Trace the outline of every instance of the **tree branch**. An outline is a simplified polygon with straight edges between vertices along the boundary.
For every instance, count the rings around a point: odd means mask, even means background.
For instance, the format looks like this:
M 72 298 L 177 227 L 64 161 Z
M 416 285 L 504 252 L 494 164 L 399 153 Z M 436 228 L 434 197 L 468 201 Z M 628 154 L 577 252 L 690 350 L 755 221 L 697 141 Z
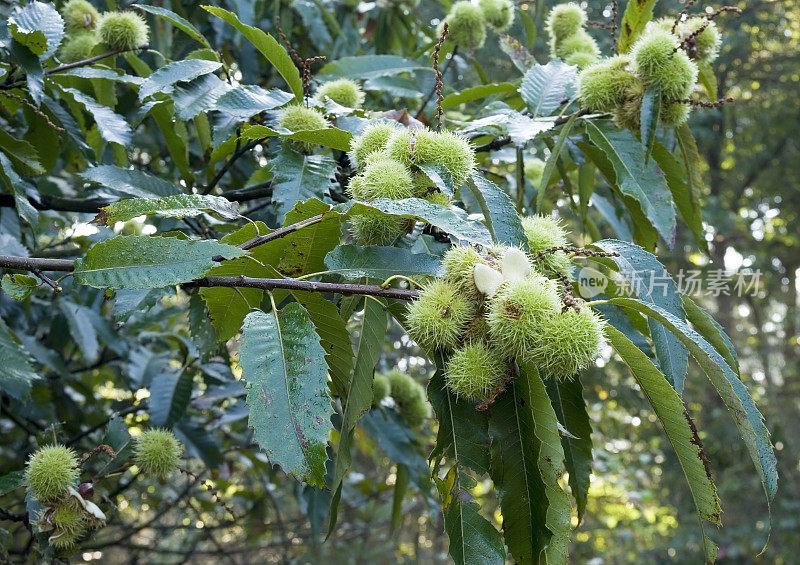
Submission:
M 126 52 L 149 49 L 149 43 L 135 48 L 118 49 L 112 50 L 102 54 L 94 56 L 89 58 L 58 66 L 44 71 L 44 75 L 47 76 L 52 74 L 90 65 L 105 58 Z M 5 82 L 0 85 L 0 90 L 8 90 L 19 87 L 25 84 L 25 76 L 23 76 L 13 82 Z
M 30 205 L 39 210 L 48 210 L 66 212 L 97 213 L 100 208 L 107 206 L 114 202 L 114 199 L 100 198 L 90 198 L 86 199 L 63 197 L 41 194 L 37 199 L 29 198 Z M 272 181 L 265 183 L 229 191 L 219 195 L 230 201 L 245 202 L 272 195 L 273 190 Z M 0 207 L 15 207 L 16 203 L 13 194 L 0 194 Z
M 185 288 L 206 287 L 257 288 L 264 290 L 283 289 L 316 292 L 327 292 L 347 295 L 358 294 L 405 300 L 415 299 L 418 295 L 417 290 L 401 289 L 389 287 L 385 288 L 379 285 L 317 282 L 292 279 L 276 279 L 241 277 L 206 277 L 183 284 Z M 30 258 L 0 255 L 0 267 L 14 269 L 30 271 L 64 271 L 69 272 L 74 269 L 74 262 L 70 260 L 58 259 Z

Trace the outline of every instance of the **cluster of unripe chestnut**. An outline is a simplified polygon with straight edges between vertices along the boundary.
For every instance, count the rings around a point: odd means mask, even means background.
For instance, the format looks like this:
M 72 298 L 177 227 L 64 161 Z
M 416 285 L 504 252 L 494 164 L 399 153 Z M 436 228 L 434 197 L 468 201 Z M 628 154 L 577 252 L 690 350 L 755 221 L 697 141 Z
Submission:
M 557 220 L 551 217 L 536 215 L 522 219 L 531 254 L 514 247 L 499 245 L 483 251 L 471 246 L 454 246 L 443 257 L 441 277 L 427 285 L 409 308 L 406 319 L 408 332 L 423 348 L 451 352 L 445 370 L 445 382 L 454 394 L 471 401 L 491 399 L 513 375 L 512 361 L 533 364 L 544 377 L 569 378 L 595 360 L 603 341 L 603 320 L 589 307 L 567 308 L 562 301 L 570 275 L 571 261 L 565 251 L 553 249 L 566 246 L 567 234 Z
M 69 0 L 61 9 L 61 14 L 64 20 L 67 37 L 60 49 L 59 58 L 68 63 L 89 58 L 96 46 L 102 44 L 106 49 L 113 50 L 117 49 L 124 50 L 133 49 L 148 43 L 149 30 L 145 21 L 139 14 L 129 11 L 106 12 L 101 15 L 93 5 L 86 0 Z
M 432 416 L 430 406 L 426 399 L 425 388 L 411 376 L 398 370 L 392 370 L 385 374 L 375 373 L 373 381 L 373 395 L 372 406 L 378 406 L 386 397 L 391 397 L 397 409 L 411 427 L 418 428 Z
M 657 87 L 660 98 L 659 121 L 665 125 L 680 125 L 686 121 L 692 108 L 688 101 L 696 87 L 698 79 L 698 63 L 712 63 L 719 53 L 721 38 L 716 24 L 702 16 L 693 16 L 678 22 L 668 18 L 650 22 L 628 53 L 607 57 L 587 65 L 574 59 L 565 58 L 565 62 L 579 65 L 578 94 L 582 108 L 597 112 L 610 112 L 617 126 L 636 131 L 640 129 L 643 96 L 649 87 Z M 586 20 L 586 13 L 576 4 L 557 5 L 550 14 L 549 26 L 556 38 L 572 29 L 579 33 Z
M 567 64 L 576 66 L 581 69 L 593 63 L 599 58 L 600 52 L 595 40 L 585 29 L 587 22 L 586 13 L 581 7 L 574 3 L 556 5 L 549 13 L 546 22 L 546 30 L 548 34 L 551 54 L 551 58 L 559 58 Z
M 463 46 L 473 51 L 483 46 L 487 35 L 487 27 L 497 33 L 502 33 L 510 27 L 514 19 L 514 4 L 509 0 L 478 0 L 474 2 L 467 0 L 460 0 L 453 4 L 438 30 L 441 36 L 444 23 L 448 23 L 448 41 L 458 46 Z
M 376 121 L 366 126 L 361 135 L 353 138 L 349 155 L 352 163 L 359 173 L 349 180 L 347 192 L 354 199 L 368 202 L 382 197 L 395 200 L 416 197 L 444 206 L 450 206 L 450 197 L 434 185 L 418 165 L 426 163 L 439 164 L 449 172 L 454 187 L 460 187 L 469 179 L 475 166 L 474 151 L 467 140 L 452 132 L 405 128 L 396 122 L 386 121 Z M 351 216 L 351 227 L 356 241 L 365 245 L 386 244 L 413 228 L 413 223 L 401 217 L 384 214 L 363 214 Z
M 51 533 L 48 542 L 57 549 L 68 549 L 74 546 L 76 541 L 90 530 L 98 528 L 105 524 L 106 515 L 91 499 L 95 490 L 91 482 L 78 483 L 80 475 L 80 463 L 74 450 L 63 445 L 55 444 L 40 448 L 31 455 L 27 462 L 25 470 L 25 480 L 31 494 L 43 508 L 35 522 L 39 531 Z M 164 479 L 176 470 L 183 448 L 171 431 L 158 429 L 144 431 L 136 440 L 134 461 L 143 475 Z

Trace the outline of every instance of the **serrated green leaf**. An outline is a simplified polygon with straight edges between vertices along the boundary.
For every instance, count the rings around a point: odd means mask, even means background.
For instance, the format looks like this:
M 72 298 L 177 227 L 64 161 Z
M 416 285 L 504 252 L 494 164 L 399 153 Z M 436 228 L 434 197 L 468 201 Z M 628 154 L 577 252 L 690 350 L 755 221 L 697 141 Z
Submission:
M 150 395 L 148 410 L 152 424 L 158 427 L 169 427 L 182 418 L 190 402 L 193 385 L 192 373 L 188 370 L 181 371 L 168 371 L 162 372 L 155 376 L 149 387 Z
M 570 133 L 574 124 L 578 118 L 577 112 L 564 124 L 545 164 L 540 182 L 540 186 L 537 187 L 536 198 L 536 211 L 541 214 L 547 187 L 549 184 L 552 174 L 556 167 L 566 140 Z
M 659 322 L 672 332 L 690 352 L 709 378 L 729 411 L 744 441 L 764 488 L 768 504 L 771 504 L 777 490 L 777 464 L 769 433 L 763 419 L 746 387 L 717 350 L 697 332 L 684 321 L 657 305 L 644 303 L 634 299 L 624 298 L 612 298 L 611 303 L 636 310 Z
M 24 140 L 19 140 L 10 135 L 7 131 L 0 129 L 0 150 L 8 159 L 19 173 L 25 176 L 32 176 L 41 175 L 46 172 L 40 163 L 40 158 L 38 153 L 34 147 L 28 142 Z
M 183 240 L 171 237 L 132 236 L 119 236 L 97 243 L 88 250 L 85 258 L 76 260 L 74 275 L 76 283 L 101 288 L 115 288 L 144 289 L 175 285 L 190 281 L 205 275 L 215 264 L 212 258 L 218 255 L 230 260 L 246 253 L 236 247 L 212 241 Z
M 27 48 L 16 41 L 11 41 L 9 50 L 13 58 L 25 72 L 26 84 L 31 97 L 35 104 L 40 104 L 44 95 L 44 71 L 41 59 Z
M 445 386 L 444 375 L 444 358 L 437 354 L 433 357 L 437 368 L 427 387 L 427 394 L 435 412 L 439 427 L 435 446 L 429 457 L 430 461 L 436 461 L 443 456 L 450 456 L 455 458 L 459 467 L 471 469 L 480 475 L 486 473 L 490 467 L 488 425 L 487 412 L 475 410 L 474 404 L 458 398 Z
M 142 101 L 151 96 L 158 93 L 168 93 L 172 92 L 175 84 L 179 82 L 188 82 L 217 70 L 222 66 L 221 62 L 198 59 L 188 59 L 170 62 L 157 70 L 144 79 L 139 89 L 139 100 Z
M 636 245 L 615 240 L 604 240 L 592 244 L 604 251 L 618 253 L 619 256 L 610 258 L 615 262 L 633 294 L 646 303 L 660 306 L 680 319 L 685 321 L 685 312 L 675 282 L 656 257 Z M 688 367 L 688 351 L 666 328 L 651 319 L 648 323 L 660 369 L 681 396 Z
M 433 185 L 452 198 L 457 188 L 453 183 L 452 177 L 448 169 L 438 163 L 430 162 L 418 164 L 418 168 L 425 174 Z
M 3 496 L 20 487 L 25 485 L 25 470 L 18 470 L 6 474 L 0 477 L 0 496 Z
M 383 76 L 381 77 L 375 77 L 367 79 L 362 86 L 363 91 L 378 91 L 385 92 L 392 96 L 403 98 L 421 98 L 424 94 L 420 89 L 419 83 L 414 79 L 403 76 Z
M 731 340 L 719 323 L 710 316 L 708 312 L 698 305 L 688 295 L 680 294 L 683 304 L 687 319 L 692 325 L 724 358 L 728 364 L 735 372 L 739 373 L 739 363 L 735 348 Z
M 321 215 L 321 219 L 307 225 L 285 237 L 285 251 L 279 262 L 279 270 L 283 275 L 294 277 L 325 270 L 325 257 L 339 242 L 341 230 L 341 217 L 327 205 L 316 199 L 312 198 L 305 201 L 297 202 L 292 209 L 286 215 L 284 225 L 291 225 Z
M 499 498 L 502 512 L 504 538 L 515 561 L 523 565 L 539 562 L 538 556 L 547 545 L 551 535 L 546 526 L 547 500 L 544 486 L 538 467 L 538 456 L 540 445 L 534 434 L 534 425 L 531 407 L 520 395 L 528 385 L 516 385 L 512 382 L 490 408 L 489 433 L 492 441 L 491 448 L 492 455 L 490 474 Z
M 23 300 L 28 297 L 31 293 L 38 285 L 37 279 L 29 275 L 15 274 L 4 274 L 2 278 L 2 290 L 11 297 L 17 300 Z
M 528 242 L 521 224 L 521 220 L 509 196 L 495 184 L 478 174 L 473 174 L 471 182 L 468 182 L 468 187 L 477 200 L 483 211 L 486 224 L 489 231 L 492 235 L 494 241 L 506 245 L 517 246 L 524 249 L 528 249 Z
M 71 338 L 77 345 L 85 359 L 91 363 L 98 359 L 100 352 L 100 346 L 96 329 L 92 321 L 99 321 L 99 316 L 93 309 L 66 299 L 61 299 L 59 303 L 60 308 L 67 321 L 70 332 Z
M 331 157 L 320 155 L 303 155 L 291 149 L 288 145 L 283 145 L 277 155 L 272 161 L 271 168 L 275 176 L 273 192 L 273 200 L 281 221 L 285 212 L 292 209 L 297 202 L 307 200 L 311 198 L 322 198 L 331 187 L 331 182 L 335 179 L 336 167 L 335 161 Z
M 713 101 L 717 99 L 718 83 L 713 67 L 708 61 L 698 61 L 698 67 L 699 71 L 698 78 L 700 83 L 705 89 L 709 99 Z
M 412 60 L 393 55 L 366 55 L 362 56 L 344 57 L 326 64 L 318 74 L 327 78 L 371 79 L 396 75 L 402 73 L 431 69 L 426 65 L 422 65 Z
M 618 52 L 621 54 L 629 52 L 630 48 L 644 30 L 645 26 L 653 17 L 653 9 L 658 0 L 629 0 L 621 21 Z
M 329 528 L 329 533 L 333 531 L 337 516 L 337 509 L 341 495 L 342 482 L 349 471 L 352 461 L 351 449 L 355 427 L 363 414 L 369 410 L 372 403 L 374 370 L 379 359 L 384 342 L 388 321 L 385 304 L 371 297 L 365 297 L 363 314 L 359 328 L 360 339 L 355 356 L 355 368 L 347 392 L 335 462 L 334 478 L 331 487 L 332 493 Z
M 702 519 L 719 526 L 721 509 L 705 453 L 695 427 L 682 401 L 661 373 L 652 363 L 646 355 L 633 345 L 631 341 L 615 328 L 607 328 L 606 333 L 612 345 L 628 366 L 657 415 L 678 458 L 690 488 L 702 525 Z
M 474 500 L 468 489 L 475 485 L 475 481 L 459 471 L 455 464 L 442 481 L 437 479 L 437 486 L 443 501 L 443 510 L 445 529 L 449 538 L 449 554 L 456 565 L 470 565 L 479 563 L 483 565 L 502 565 L 506 562 L 505 548 L 500 534 L 491 523 L 479 513 L 480 506 Z
M 536 61 L 528 49 L 533 47 L 536 35 L 536 23 L 531 20 L 522 10 L 517 12 L 521 17 L 526 30 L 528 48 L 511 36 L 504 34 L 500 35 L 498 43 L 502 51 L 509 56 L 512 62 L 519 71 L 523 73 L 527 72 Z M 532 33 L 533 39 L 531 37 Z
M 185 445 L 189 456 L 201 459 L 207 467 L 213 469 L 217 467 L 222 463 L 223 457 L 218 444 L 209 432 L 207 428 L 195 422 L 184 419 L 174 425 L 173 431 L 178 439 Z
M 189 120 L 201 113 L 213 109 L 218 99 L 226 92 L 230 90 L 230 86 L 213 74 L 205 74 L 185 84 L 176 84 L 172 95 L 176 116 L 182 120 Z
M 127 84 L 136 86 L 140 86 L 144 80 L 140 77 L 127 74 L 116 69 L 109 69 L 93 67 L 78 67 L 67 71 L 61 72 L 52 76 L 53 80 L 63 76 L 71 76 L 89 79 L 103 79 Z
M 166 20 L 172 24 L 177 28 L 184 32 L 197 41 L 210 48 L 210 45 L 206 39 L 192 24 L 182 17 L 174 12 L 165 8 L 158 6 L 153 6 L 142 4 L 133 4 L 134 7 L 158 16 Z
M 701 208 L 695 197 L 691 192 L 690 186 L 686 179 L 687 171 L 672 154 L 660 143 L 656 141 L 653 147 L 653 157 L 664 174 L 674 201 L 681 216 L 690 229 L 699 248 L 707 251 L 707 242 L 705 238 Z
M 342 275 L 345 279 L 350 280 L 369 278 L 378 280 L 382 282 L 395 275 L 401 275 L 409 277 L 435 277 L 440 269 L 440 259 L 430 254 L 413 253 L 409 250 L 390 246 L 368 246 L 364 247 L 351 244 L 346 244 L 337 247 L 326 255 L 325 263 L 329 271 Z
M 675 243 L 676 229 L 675 211 L 673 206 L 672 197 L 663 174 L 658 169 L 655 163 L 645 161 L 644 148 L 629 130 L 622 130 L 605 126 L 601 127 L 591 122 L 587 122 L 587 131 L 593 144 L 604 151 L 614 168 L 618 185 L 623 194 L 632 198 L 638 202 L 647 218 L 670 248 Z
M 640 114 L 641 130 L 641 141 L 645 148 L 645 164 L 649 160 L 656 137 L 656 132 L 658 128 L 659 118 L 661 107 L 661 90 L 657 84 L 651 84 L 646 89 L 643 96 Z
M 85 170 L 78 175 L 86 181 L 99 184 L 117 194 L 143 198 L 149 198 L 154 196 L 163 197 L 180 194 L 180 190 L 176 185 L 170 182 L 136 169 L 127 169 L 111 165 L 99 165 Z
M 245 139 L 257 139 L 274 136 L 279 136 L 285 139 L 297 140 L 323 146 L 328 147 L 342 151 L 349 151 L 352 138 L 352 133 L 334 127 L 330 127 L 322 129 L 302 130 L 294 132 L 287 129 L 280 128 L 276 129 L 261 125 L 251 125 L 243 126 L 241 136 Z
M 75 101 L 82 105 L 94 120 L 100 134 L 105 141 L 117 143 L 127 148 L 131 143 L 133 131 L 125 119 L 121 116 L 117 114 L 110 108 L 98 103 L 92 98 L 73 88 L 63 88 L 62 90 L 70 94 Z
M 380 198 L 370 202 L 352 201 L 335 208 L 340 212 L 348 215 L 357 214 L 372 214 L 380 212 L 392 215 L 415 218 L 425 221 L 438 228 L 462 240 L 489 246 L 493 245 L 491 235 L 483 224 L 468 219 L 466 213 L 459 208 L 447 207 L 429 202 L 418 198 L 411 198 L 399 200 L 392 200 Z
M 277 89 L 265 90 L 256 85 L 239 85 L 225 93 L 217 99 L 214 109 L 229 114 L 238 120 L 246 120 L 259 113 L 279 107 L 291 101 L 294 97 L 290 94 Z
M 564 455 L 560 440 L 557 417 L 547 393 L 545 386 L 537 370 L 531 365 L 520 365 L 519 377 L 514 385 L 519 389 L 519 396 L 531 410 L 534 426 L 533 433 L 539 444 L 537 459 L 538 467 L 547 500 L 546 525 L 551 534 L 548 544 L 544 551 L 548 564 L 566 564 L 568 560 L 568 545 L 570 537 L 571 506 L 569 497 L 559 484 L 563 471 Z
M 226 219 L 234 219 L 239 216 L 238 204 L 221 197 L 209 195 L 198 195 L 180 194 L 157 199 L 145 198 L 123 199 L 101 208 L 94 222 L 104 225 L 111 225 L 117 222 L 124 222 L 138 216 L 156 214 L 166 217 L 182 218 L 187 217 L 193 217 L 206 213 L 215 213 Z
M 324 358 L 325 354 L 313 325 L 304 309 L 298 303 L 290 303 L 280 313 L 256 311 L 249 313 L 243 324 L 240 357 L 243 378 L 248 384 L 247 402 L 250 407 L 249 425 L 253 428 L 256 439 L 271 461 L 309 485 L 324 488 L 326 449 L 333 410 L 327 390 L 327 370 Z
M 335 304 L 325 298 L 319 293 L 299 291 L 292 291 L 292 295 L 307 311 L 321 340 L 322 345 L 326 352 L 326 362 L 329 369 L 331 380 L 331 389 L 334 395 L 345 399 L 347 395 L 347 385 L 354 370 L 354 358 L 348 330 Z
M 188 312 L 189 332 L 198 351 L 202 361 L 208 361 L 218 350 L 216 340 L 216 336 L 205 302 L 199 294 L 192 294 L 190 298 Z
M 272 64 L 287 83 L 299 102 L 303 96 L 303 88 L 299 71 L 284 47 L 279 44 L 272 36 L 259 29 L 247 25 L 241 22 L 236 14 L 220 8 L 209 6 L 202 6 L 205 10 L 222 19 L 235 28 L 247 38 L 266 59 Z
M 707 250 L 707 244 L 702 226 L 702 216 L 700 203 L 702 188 L 702 160 L 698 150 L 696 142 L 688 125 L 684 123 L 674 129 L 677 141 L 681 151 L 682 159 L 686 172 L 686 182 L 688 187 L 689 203 L 686 207 L 686 213 L 685 220 L 695 234 L 695 238 L 702 249 Z M 668 180 L 671 172 L 665 170 Z M 691 221 L 687 218 L 691 216 Z
M 4 321 L 0 317 L 0 368 L 0 389 L 17 400 L 23 400 L 29 397 L 32 384 L 39 379 L 32 364 L 32 360 L 27 350 L 21 346 Z
M 576 67 L 568 65 L 558 60 L 553 60 L 544 65 L 535 64 L 527 70 L 523 78 L 519 91 L 528 108 L 532 117 L 545 116 L 549 115 L 562 105 L 563 101 L 571 97 L 577 75 Z
M 505 83 L 495 83 L 476 86 L 452 93 L 445 97 L 442 103 L 442 109 L 447 110 L 462 104 L 490 96 L 496 94 L 515 92 L 517 89 L 515 85 L 506 81 Z
M 44 59 L 53 54 L 61 42 L 64 35 L 64 22 L 53 5 L 34 0 L 22 6 L 17 6 L 8 18 L 8 28 L 11 35 L 15 40 L 29 49 L 36 55 Z
M 430 466 L 423 454 L 417 437 L 403 417 L 397 410 L 377 407 L 364 414 L 359 424 L 369 436 L 374 440 L 389 459 L 408 471 L 411 480 L 423 495 L 427 495 L 431 488 Z
M 572 437 L 562 435 L 561 441 L 564 452 L 566 469 L 569 475 L 569 483 L 572 494 L 576 501 L 579 522 L 582 518 L 587 504 L 593 456 L 591 435 L 592 431 L 591 422 L 587 411 L 587 407 L 582 395 L 583 387 L 578 376 L 565 380 L 548 379 L 546 386 L 548 393 L 559 421 Z
M 206 302 L 211 320 L 220 341 L 226 341 L 231 338 L 238 332 L 247 313 L 260 305 L 264 291 L 254 288 L 218 288 L 201 288 L 199 293 Z M 207 276 L 235 276 L 268 277 L 276 276 L 275 268 L 280 260 L 287 238 L 281 238 L 266 244 L 260 245 L 250 250 L 249 255 L 225 262 L 209 271 Z M 258 235 L 265 235 L 272 231 L 262 222 L 249 223 L 238 230 L 223 237 L 221 243 L 229 245 L 239 245 Z

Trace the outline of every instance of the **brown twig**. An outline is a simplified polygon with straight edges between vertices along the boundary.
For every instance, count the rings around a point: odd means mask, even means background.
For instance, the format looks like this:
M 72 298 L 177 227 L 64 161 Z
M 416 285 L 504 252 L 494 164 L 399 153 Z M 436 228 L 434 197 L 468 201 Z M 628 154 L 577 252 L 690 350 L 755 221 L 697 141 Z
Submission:
M 205 480 L 200 481 L 200 477 L 191 471 L 185 468 L 179 467 L 179 471 L 192 479 L 196 482 L 200 482 L 201 486 L 212 493 L 214 501 L 224 507 L 225 510 L 229 513 L 233 520 L 237 519 L 232 507 L 223 500 L 218 491 Z
M 105 53 L 71 63 L 61 65 L 44 71 L 45 76 L 60 72 L 90 65 L 105 58 L 126 52 L 149 49 L 149 44 L 145 44 L 138 47 L 112 50 Z M 23 76 L 13 82 L 5 82 L 0 85 L 0 90 L 8 90 L 22 86 L 25 82 L 25 77 Z
M 47 285 L 52 288 L 55 293 L 59 293 L 63 290 L 61 286 L 57 283 L 48 277 L 39 270 L 33 270 L 32 273 L 43 282 Z
M 721 98 L 715 101 L 706 101 L 691 99 L 678 99 L 671 101 L 674 103 L 679 103 L 684 104 L 711 109 L 715 109 L 721 107 L 727 103 L 731 103 L 735 101 L 735 99 L 731 97 Z
M 110 446 L 106 444 L 101 444 L 96 447 L 82 456 L 81 460 L 81 464 L 85 463 L 92 458 L 100 453 L 104 453 L 108 455 L 111 459 L 115 459 L 117 455 L 114 449 Z
M 297 52 L 292 46 L 280 25 L 280 17 L 278 16 L 275 21 L 276 28 L 279 36 L 286 46 L 291 58 L 297 67 L 301 70 L 302 76 L 303 89 L 304 97 L 307 97 L 309 93 L 311 80 L 311 64 L 327 59 L 326 56 L 317 56 L 305 59 L 299 56 Z
M 444 42 L 449 32 L 449 24 L 444 22 L 441 34 L 439 40 L 435 46 L 432 55 L 433 63 L 433 67 L 435 74 L 434 92 L 436 96 L 436 103 L 435 116 L 437 120 L 437 131 L 441 131 L 441 119 L 443 114 L 442 103 L 444 99 L 442 94 L 443 86 L 443 74 L 439 68 L 439 53 Z
M 44 120 L 49 127 L 60 133 L 64 133 L 66 130 L 54 124 L 46 114 L 38 107 L 23 97 L 11 92 L 1 92 L 2 95 L 16 100 L 27 107 L 33 112 Z
M 236 161 L 248 152 L 268 139 L 266 136 L 249 142 L 237 150 L 220 169 L 214 177 L 202 191 L 202 194 L 206 195 L 211 193 L 223 177 Z
M 688 13 L 690 9 L 698 0 L 688 0 L 685 5 L 683 9 L 679 12 L 674 21 L 673 25 L 671 29 L 671 33 L 675 34 L 677 27 Z

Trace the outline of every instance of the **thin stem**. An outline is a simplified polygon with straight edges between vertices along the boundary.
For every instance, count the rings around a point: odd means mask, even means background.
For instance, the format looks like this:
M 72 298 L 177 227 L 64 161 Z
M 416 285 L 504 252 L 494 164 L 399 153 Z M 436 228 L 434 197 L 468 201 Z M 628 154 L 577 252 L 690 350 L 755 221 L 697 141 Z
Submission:
M 205 195 L 211 193 L 218 184 L 222 178 L 239 158 L 240 158 L 248 152 L 268 139 L 266 136 L 249 142 L 236 151 L 226 163 L 221 168 L 207 186 L 200 192 Z

